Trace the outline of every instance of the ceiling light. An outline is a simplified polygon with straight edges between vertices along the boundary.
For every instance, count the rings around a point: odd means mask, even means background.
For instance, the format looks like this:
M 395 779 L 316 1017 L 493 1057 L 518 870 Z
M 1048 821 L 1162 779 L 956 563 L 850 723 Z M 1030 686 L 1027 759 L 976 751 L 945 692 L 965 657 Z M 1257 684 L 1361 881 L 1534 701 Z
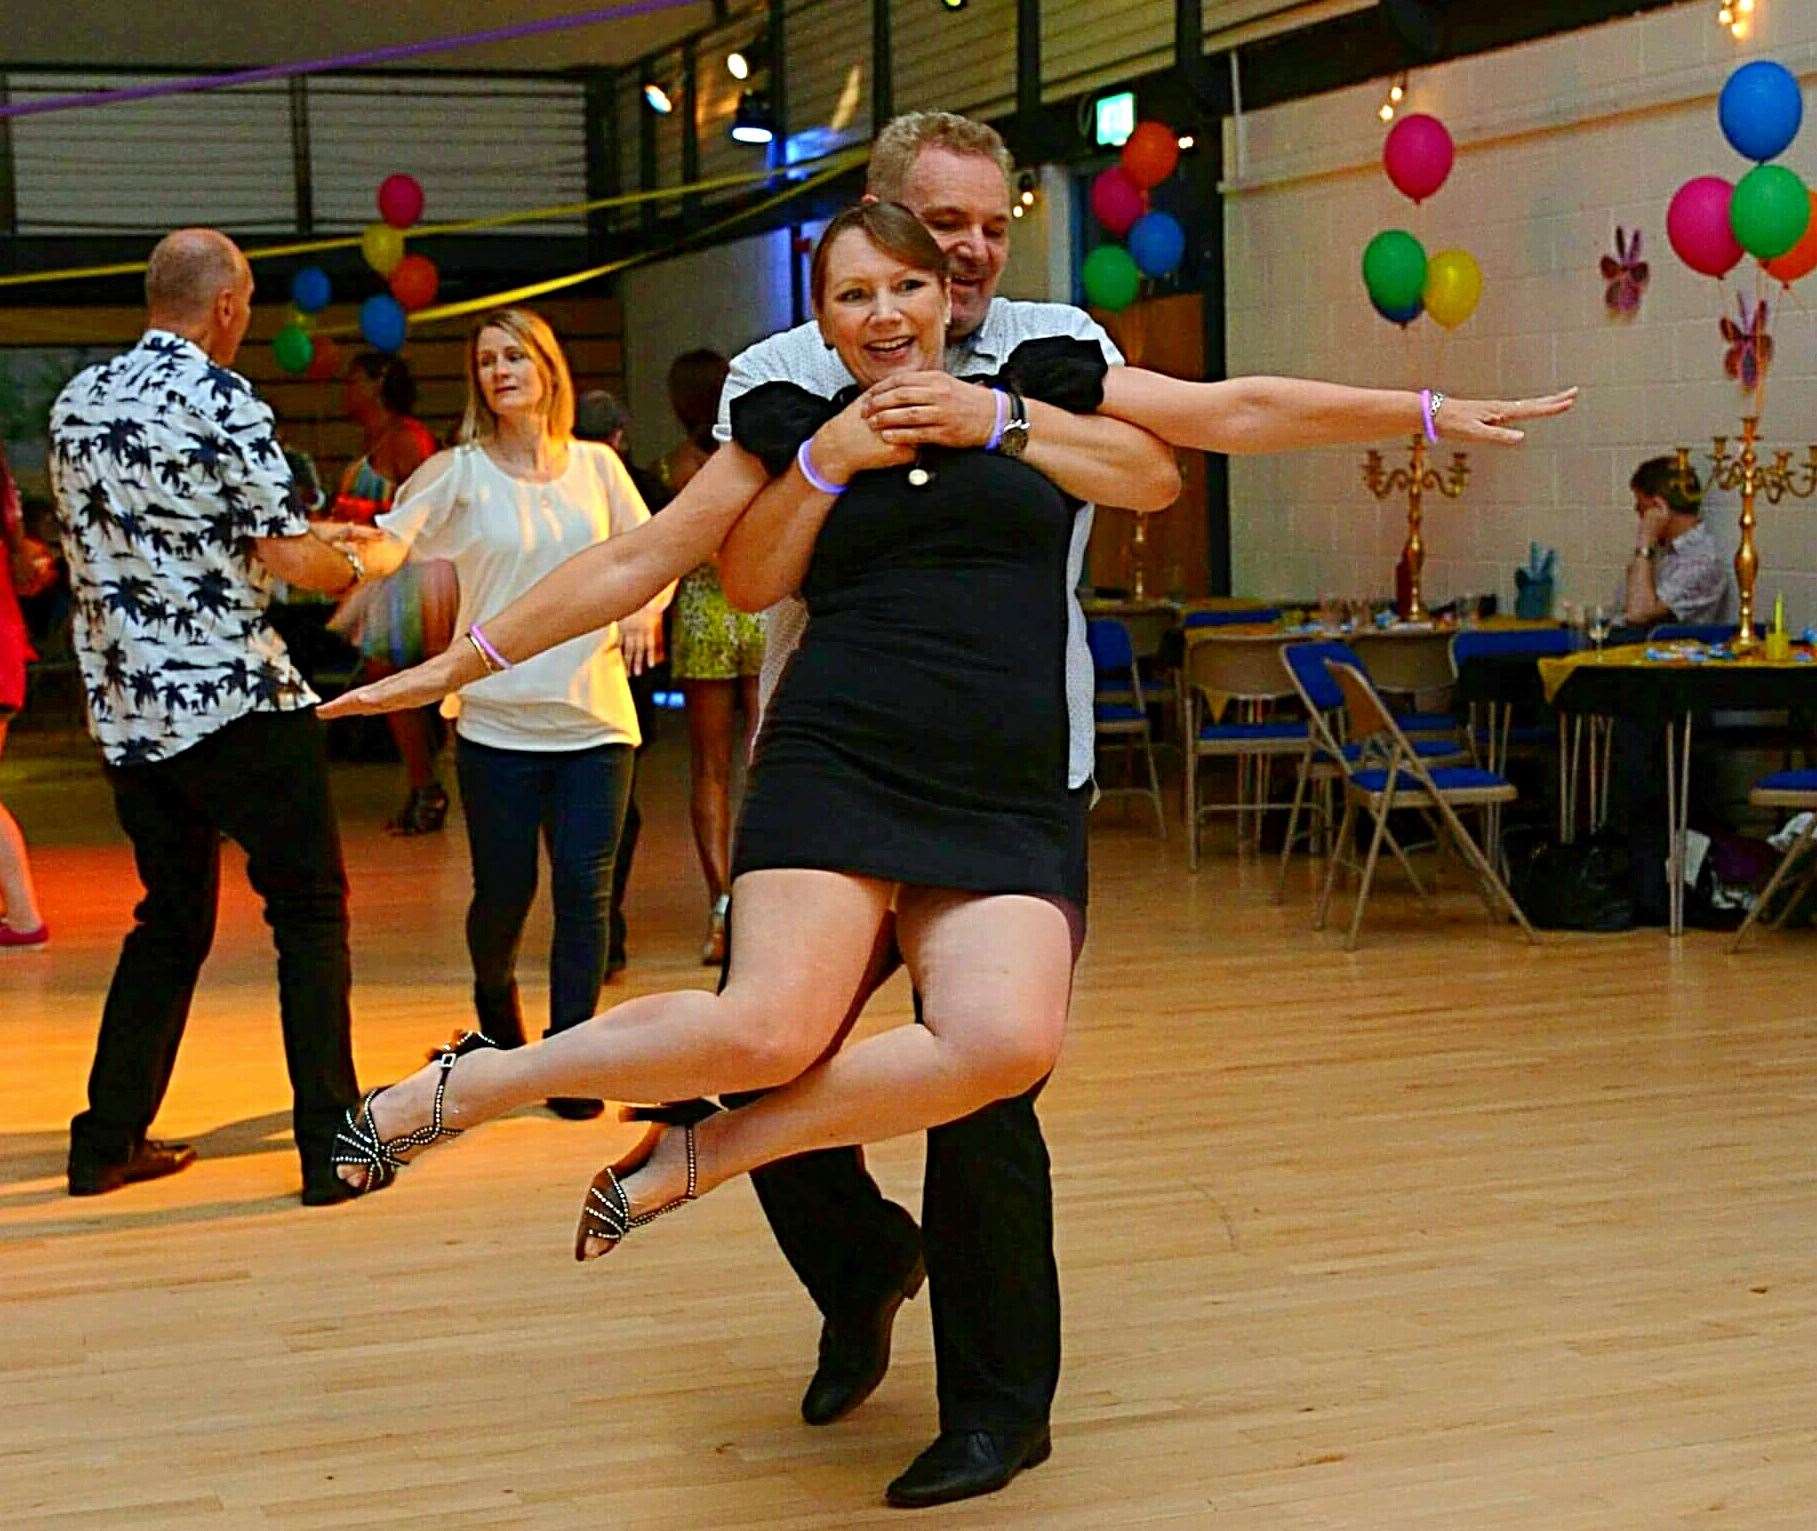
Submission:
M 643 83 L 642 92 L 646 106 L 658 115 L 669 115 L 673 110 L 673 103 L 667 91 L 658 83 L 651 81 Z
M 741 95 L 729 133 L 734 142 L 751 145 L 766 145 L 772 142 L 775 136 L 774 116 L 766 99 L 757 92 L 747 91 Z
M 1181 134 L 1177 140 L 1177 146 L 1181 151 L 1189 150 L 1195 147 L 1196 139 L 1192 134 Z
M 1019 219 L 1025 216 L 1026 209 L 1023 204 L 1019 203 L 1011 207 L 1012 217 Z

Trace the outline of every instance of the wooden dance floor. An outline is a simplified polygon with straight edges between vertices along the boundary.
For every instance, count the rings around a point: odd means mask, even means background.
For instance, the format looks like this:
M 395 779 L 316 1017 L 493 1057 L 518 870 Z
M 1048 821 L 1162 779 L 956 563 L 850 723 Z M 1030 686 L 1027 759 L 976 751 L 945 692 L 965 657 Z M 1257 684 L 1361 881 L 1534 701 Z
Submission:
M 1176 825 L 1161 847 L 1136 809 L 1110 808 L 1096 832 L 1093 921 L 1066 1056 L 1044 1102 L 1054 1159 L 1068 1347 L 1051 1460 L 994 1498 L 921 1516 L 937 1526 L 1585 1527 L 1810 1525 L 1817 1489 L 1817 935 L 1768 936 L 1738 959 L 1713 935 L 1564 938 L 1531 952 L 1452 883 L 1430 908 L 1387 877 L 1354 958 L 1309 930 L 1310 877 L 1274 906 L 1270 865 L 1215 854 L 1191 877 Z M 268 934 L 236 868 L 159 1133 L 196 1142 L 203 1160 L 177 1178 L 82 1202 L 62 1193 L 66 1121 L 80 1103 L 99 1007 L 135 886 L 90 749 L 16 736 L 0 784 L 31 836 L 56 943 L 0 963 L 0 1525 L 102 1527 L 844 1527 L 900 1523 L 881 1490 L 936 1431 L 926 1301 L 904 1308 L 892 1373 L 847 1422 L 809 1430 L 795 1410 L 814 1357 L 818 1318 L 776 1252 L 748 1189 L 732 1186 L 582 1269 L 569 1252 L 579 1193 L 628 1130 L 526 1111 L 431 1156 L 379 1198 L 323 1211 L 298 1206 Z M 394 1078 L 469 1012 L 461 920 L 468 871 L 461 831 L 399 843 L 377 829 L 399 792 L 389 767 L 339 768 L 354 895 L 356 1054 L 366 1083 Z M 633 888 L 633 968 L 616 995 L 697 983 L 703 904 L 685 821 L 685 751 L 674 727 L 645 772 L 646 833 Z M 917 1204 L 920 1148 L 905 1140 L 872 1150 L 873 1166 L 898 1198 Z M 528 999 L 540 1011 L 547 914 L 540 909 L 527 942 Z M 882 1024 L 907 1018 L 899 986 L 876 1011 Z

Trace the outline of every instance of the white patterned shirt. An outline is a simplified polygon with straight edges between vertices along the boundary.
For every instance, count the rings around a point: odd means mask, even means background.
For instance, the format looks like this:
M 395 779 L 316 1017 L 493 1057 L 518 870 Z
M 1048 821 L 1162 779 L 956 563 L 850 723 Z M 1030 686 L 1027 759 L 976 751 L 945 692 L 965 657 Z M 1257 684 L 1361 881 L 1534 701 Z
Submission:
M 309 522 L 291 500 L 291 473 L 275 438 L 272 415 L 243 376 L 213 362 L 193 341 L 151 328 L 130 351 L 78 374 L 59 395 L 50 413 L 51 473 L 72 586 L 75 642 L 86 690 L 89 726 L 110 765 L 139 765 L 171 758 L 248 712 L 295 710 L 317 701 L 265 619 L 270 579 L 252 558 L 251 539 L 303 535 Z
M 959 378 L 997 373 L 1017 346 L 1028 340 L 1062 337 L 1096 341 L 1110 366 L 1123 364 L 1123 356 L 1102 328 L 1083 311 L 1068 305 L 993 298 L 979 328 L 946 349 L 946 369 Z M 733 399 L 764 382 L 785 381 L 829 398 L 855 382 L 836 352 L 827 346 L 816 323 L 811 321 L 752 345 L 733 359 L 722 394 L 715 436 L 721 442 L 731 441 L 730 408 Z M 1077 598 L 1093 524 L 1094 508 L 1089 502 L 1075 516 L 1066 574 L 1068 606 L 1066 683 L 1069 724 L 1069 785 L 1076 788 L 1091 780 L 1095 755 L 1094 670 L 1085 636 L 1085 620 Z M 789 657 L 798 646 L 807 626 L 806 604 L 791 596 L 766 611 L 766 647 L 759 688 L 760 707 L 765 707 Z

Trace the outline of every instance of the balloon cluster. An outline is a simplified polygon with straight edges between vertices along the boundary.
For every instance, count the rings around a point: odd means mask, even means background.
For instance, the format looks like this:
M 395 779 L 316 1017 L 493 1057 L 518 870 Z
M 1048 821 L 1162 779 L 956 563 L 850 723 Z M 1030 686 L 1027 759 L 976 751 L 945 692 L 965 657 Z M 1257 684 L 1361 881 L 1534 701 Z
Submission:
M 1102 243 L 1087 255 L 1081 272 L 1088 304 L 1115 312 L 1128 307 L 1138 295 L 1142 278 L 1167 276 L 1178 267 L 1185 253 L 1185 233 L 1178 220 L 1169 213 L 1149 208 L 1149 192 L 1174 173 L 1180 155 L 1179 138 L 1172 128 L 1155 120 L 1138 123 L 1122 147 L 1119 164 L 1100 173 L 1091 185 L 1091 210 L 1102 227 L 1115 238 L 1126 238 L 1127 244 Z
M 1755 257 L 1766 271 L 1788 286 L 1817 268 L 1817 198 L 1798 175 L 1785 166 L 1771 163 L 1790 147 L 1802 126 L 1803 96 L 1795 75 L 1772 60 L 1756 60 L 1734 70 L 1719 96 L 1718 117 L 1725 138 L 1738 154 L 1757 163 L 1736 185 L 1718 176 L 1699 176 L 1687 182 L 1675 194 L 1668 209 L 1667 234 L 1675 253 L 1694 271 L 1721 279 L 1747 254 Z
M 1483 289 L 1482 271 L 1473 256 L 1463 249 L 1447 249 L 1430 256 L 1417 238 L 1406 230 L 1394 229 L 1377 234 L 1364 250 L 1362 274 L 1372 304 L 1385 320 L 1406 327 L 1425 313 L 1449 331 L 1464 323 L 1475 311 Z M 1394 186 L 1417 204 L 1436 193 L 1448 178 L 1456 156 L 1451 134 L 1438 119 L 1423 113 L 1402 118 L 1388 134 L 1383 149 L 1383 167 Z
M 360 240 L 362 254 L 373 271 L 386 280 L 388 291 L 368 297 L 359 308 L 360 332 L 367 343 L 380 351 L 393 352 L 403 347 L 410 313 L 433 303 L 439 286 L 439 272 L 429 257 L 405 251 L 405 231 L 420 219 L 425 204 L 422 185 L 409 174 L 397 173 L 386 177 L 376 192 L 380 219 L 366 226 Z M 312 334 L 314 316 L 331 303 L 334 285 L 322 267 L 311 265 L 297 270 L 291 284 L 292 315 L 273 337 L 273 353 L 281 371 L 323 379 L 340 375 L 340 351 L 331 337 Z

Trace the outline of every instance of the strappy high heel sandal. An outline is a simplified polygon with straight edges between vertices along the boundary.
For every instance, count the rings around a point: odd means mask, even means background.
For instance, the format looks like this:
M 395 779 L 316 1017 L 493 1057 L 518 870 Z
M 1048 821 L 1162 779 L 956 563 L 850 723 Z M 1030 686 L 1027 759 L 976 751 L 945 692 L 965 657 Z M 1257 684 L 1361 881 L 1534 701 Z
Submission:
M 459 1058 L 483 1048 L 498 1049 L 498 1044 L 480 1032 L 460 1034 L 452 1045 L 432 1055 L 439 1068 L 430 1123 L 387 1140 L 379 1136 L 371 1105 L 387 1086 L 368 1091 L 357 1108 L 348 1109 L 342 1128 L 336 1134 L 330 1160 L 333 1166 L 350 1165 L 366 1169 L 366 1184 L 353 1194 L 367 1195 L 390 1184 L 407 1162 L 400 1153 L 414 1149 L 423 1149 L 460 1135 L 465 1130 L 447 1127 L 443 1121 L 444 1098 L 451 1069 Z
M 450 804 L 447 792 L 437 780 L 426 785 L 411 789 L 403 809 L 383 826 L 387 833 L 399 837 L 413 837 L 437 832 L 443 827 Z
M 584 1263 L 588 1258 L 584 1248 L 589 1237 L 604 1240 L 607 1246 L 596 1259 L 612 1252 L 627 1234 L 697 1198 L 697 1166 L 696 1127 L 690 1123 L 683 1126 L 686 1161 L 686 1184 L 683 1196 L 649 1212 L 632 1214 L 622 1180 L 647 1166 L 667 1127 L 653 1124 L 636 1146 L 595 1177 L 584 1200 L 575 1242 L 575 1259 Z

